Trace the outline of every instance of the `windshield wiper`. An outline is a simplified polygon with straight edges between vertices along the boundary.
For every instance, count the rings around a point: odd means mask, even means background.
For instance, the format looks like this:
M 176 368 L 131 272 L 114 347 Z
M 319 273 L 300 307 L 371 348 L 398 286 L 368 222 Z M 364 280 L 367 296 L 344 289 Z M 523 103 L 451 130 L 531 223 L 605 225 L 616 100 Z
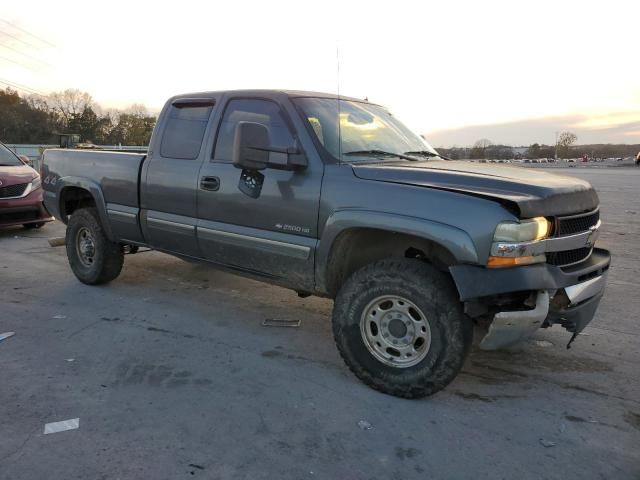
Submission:
M 381 150 L 371 149 L 373 150 L 367 150 L 353 151 L 344 153 L 344 155 L 355 156 L 361 155 L 363 156 L 367 155 L 386 156 L 391 156 L 400 158 L 412 161 L 418 161 L 414 158 L 406 155 L 405 154 L 389 152 Z
M 404 154 L 409 155 L 418 155 L 431 158 L 432 157 L 439 157 L 446 160 L 450 160 L 450 159 L 432 151 L 423 150 L 421 151 L 414 151 L 404 152 Z

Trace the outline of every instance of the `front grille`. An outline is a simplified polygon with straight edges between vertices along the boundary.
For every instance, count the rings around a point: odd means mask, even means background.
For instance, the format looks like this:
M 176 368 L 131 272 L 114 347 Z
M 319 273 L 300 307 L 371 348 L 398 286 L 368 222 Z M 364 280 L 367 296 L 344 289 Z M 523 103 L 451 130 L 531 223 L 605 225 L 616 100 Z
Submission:
M 0 198 L 7 198 L 18 197 L 22 195 L 26 189 L 29 183 L 24 183 L 22 184 L 18 184 L 0 187 Z
M 558 237 L 571 235 L 587 231 L 598 223 L 600 216 L 599 210 L 598 210 L 584 214 L 565 217 L 558 217 L 557 220 L 554 236 Z
M 597 225 L 600 219 L 600 213 L 597 209 L 593 211 L 581 214 L 562 217 L 557 217 L 555 223 L 552 237 L 556 238 L 568 236 L 586 232 L 596 225 Z M 576 249 L 558 252 L 547 253 L 547 263 L 558 266 L 567 266 L 582 262 L 590 257 L 593 248 L 587 246 Z
M 547 253 L 547 263 L 558 266 L 566 266 L 578 263 L 585 260 L 590 256 L 592 249 L 588 247 L 558 252 Z

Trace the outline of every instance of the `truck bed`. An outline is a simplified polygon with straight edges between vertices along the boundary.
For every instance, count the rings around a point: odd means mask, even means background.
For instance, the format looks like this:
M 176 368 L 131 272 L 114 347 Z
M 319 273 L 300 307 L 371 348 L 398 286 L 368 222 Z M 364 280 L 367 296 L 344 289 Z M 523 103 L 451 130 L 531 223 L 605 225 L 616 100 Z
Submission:
M 88 150 L 56 149 L 49 149 L 44 152 L 44 162 L 43 179 L 61 179 L 71 177 L 89 179 L 99 182 L 106 203 L 111 203 L 133 207 L 139 207 L 139 199 L 138 195 L 140 167 L 146 155 L 137 153 L 92 151 Z M 46 183 L 44 190 L 48 190 Z

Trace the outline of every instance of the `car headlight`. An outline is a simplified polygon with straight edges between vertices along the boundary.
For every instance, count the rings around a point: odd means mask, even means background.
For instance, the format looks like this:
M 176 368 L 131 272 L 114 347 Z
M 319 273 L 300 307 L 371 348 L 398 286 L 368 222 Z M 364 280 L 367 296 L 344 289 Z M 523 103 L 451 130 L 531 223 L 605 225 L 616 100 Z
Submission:
M 494 249 L 498 250 L 488 258 L 487 266 L 493 268 L 506 267 L 546 262 L 546 258 L 545 254 L 528 254 L 525 245 L 530 242 L 534 242 L 542 240 L 549 236 L 551 228 L 551 223 L 544 217 L 536 217 L 531 219 L 522 220 L 519 222 L 501 222 L 496 228 L 494 235 Z M 502 256 L 499 251 L 509 251 L 511 254 Z
M 31 186 L 30 190 L 32 191 L 36 190 L 41 187 L 41 180 L 40 176 L 36 176 L 31 182 Z
M 549 235 L 551 224 L 545 217 L 537 217 L 531 219 L 523 220 L 518 223 L 514 222 L 504 222 L 497 225 L 494 236 L 494 242 L 506 242 L 515 243 L 541 240 L 545 238 Z
M 40 176 L 39 175 L 35 177 L 34 177 L 28 185 L 25 191 L 24 191 L 22 195 L 23 197 L 29 195 L 36 190 L 40 188 L 42 184 Z

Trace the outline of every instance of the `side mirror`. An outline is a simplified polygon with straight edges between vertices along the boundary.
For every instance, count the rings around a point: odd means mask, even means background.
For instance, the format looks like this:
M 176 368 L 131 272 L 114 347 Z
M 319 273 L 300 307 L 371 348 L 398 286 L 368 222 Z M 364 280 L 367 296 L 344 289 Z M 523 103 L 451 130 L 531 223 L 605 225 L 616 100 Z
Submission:
M 266 168 L 271 168 L 283 170 L 295 170 L 307 168 L 307 160 L 303 153 L 296 147 L 280 147 L 271 145 L 268 128 L 263 124 L 252 122 L 238 122 L 235 132 L 232 154 L 232 162 L 235 167 L 248 170 L 262 170 Z
M 32 166 L 33 164 L 31 160 L 28 156 L 24 155 L 18 155 L 19 158 L 25 165 Z

